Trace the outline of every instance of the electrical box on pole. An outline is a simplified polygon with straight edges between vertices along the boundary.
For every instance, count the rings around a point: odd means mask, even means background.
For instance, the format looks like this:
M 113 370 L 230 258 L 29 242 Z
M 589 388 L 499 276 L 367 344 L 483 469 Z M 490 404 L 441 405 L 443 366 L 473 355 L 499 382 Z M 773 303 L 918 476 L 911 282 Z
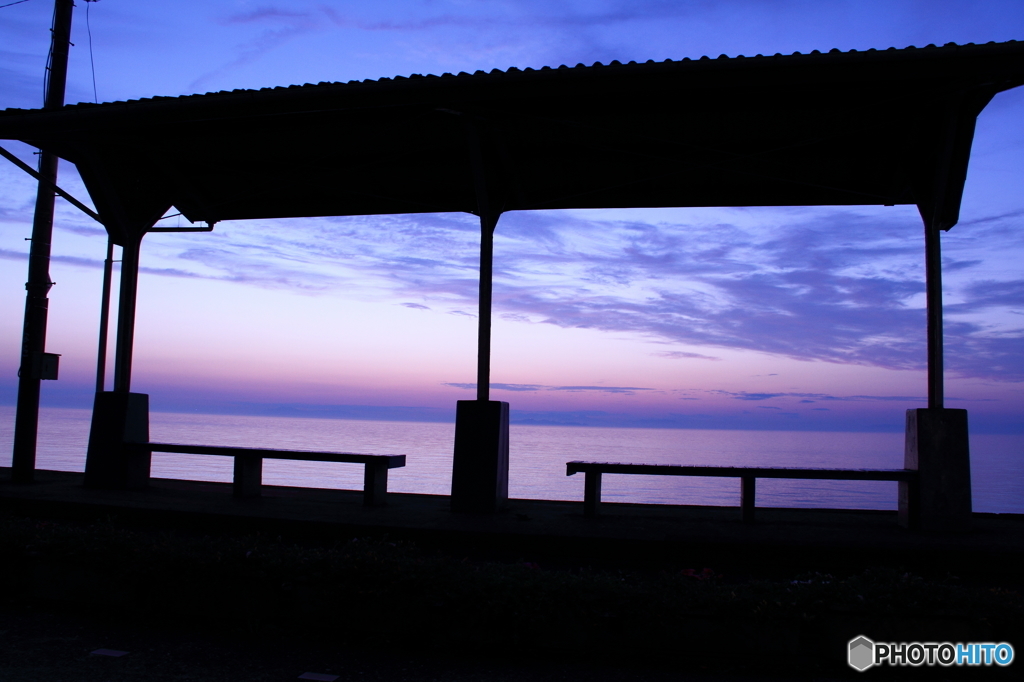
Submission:
M 41 352 L 35 352 L 32 357 L 32 378 L 38 380 L 57 380 L 60 354 Z

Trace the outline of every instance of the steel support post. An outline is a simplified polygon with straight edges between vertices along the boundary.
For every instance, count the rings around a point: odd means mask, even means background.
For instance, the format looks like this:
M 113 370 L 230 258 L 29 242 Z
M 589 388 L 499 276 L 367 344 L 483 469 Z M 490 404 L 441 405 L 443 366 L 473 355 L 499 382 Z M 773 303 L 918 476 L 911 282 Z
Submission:
M 478 329 L 477 396 L 478 401 L 489 401 L 491 342 L 492 295 L 493 267 L 493 246 L 494 232 L 498 219 L 498 215 L 480 215 L 481 233 L 480 260 L 479 274 Z
M 927 384 L 929 409 L 942 409 L 944 405 L 944 379 L 942 305 L 941 238 L 941 230 L 930 221 L 925 220 L 925 255 L 927 326 Z
M 128 237 L 122 249 L 122 254 L 114 367 L 114 392 L 130 393 L 138 279 L 140 250 L 143 233 Z
M 107 250 L 104 267 L 102 286 L 102 293 L 97 357 L 96 392 L 104 391 L 105 383 L 107 347 L 109 324 L 110 301 L 114 245 L 112 240 L 108 239 Z
M 499 215 L 482 212 L 480 217 L 481 233 L 478 332 L 477 401 L 458 401 L 457 406 L 451 501 L 453 512 L 493 513 L 501 510 L 508 501 L 508 403 L 489 400 L 493 259 L 493 236 Z

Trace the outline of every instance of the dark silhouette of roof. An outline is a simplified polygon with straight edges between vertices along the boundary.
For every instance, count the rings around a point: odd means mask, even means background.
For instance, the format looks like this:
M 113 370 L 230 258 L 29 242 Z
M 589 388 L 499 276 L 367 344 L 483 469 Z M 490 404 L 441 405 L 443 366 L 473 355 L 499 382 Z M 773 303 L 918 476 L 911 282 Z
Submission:
M 329 83 L 66 106 L 58 110 L 8 110 L 0 112 L 0 138 L 22 140 L 75 163 L 115 242 L 152 225 L 173 204 L 191 221 L 316 216 L 493 210 L 683 206 L 917 204 L 926 218 L 946 230 L 957 222 L 976 116 L 997 92 L 1024 84 L 1024 41 L 973 45 L 744 57 L 528 69 Z

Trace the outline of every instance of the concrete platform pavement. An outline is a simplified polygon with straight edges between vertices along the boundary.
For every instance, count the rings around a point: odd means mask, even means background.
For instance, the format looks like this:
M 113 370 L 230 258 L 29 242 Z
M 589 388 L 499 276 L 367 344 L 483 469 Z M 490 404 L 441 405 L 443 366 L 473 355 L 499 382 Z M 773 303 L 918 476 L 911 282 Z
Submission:
M 908 531 L 898 526 L 895 511 L 759 508 L 755 525 L 741 523 L 739 507 L 682 506 L 604 503 L 600 518 L 584 518 L 582 502 L 513 499 L 505 512 L 494 515 L 453 514 L 447 496 L 389 493 L 387 507 L 364 508 L 361 491 L 264 486 L 261 499 L 234 499 L 230 484 L 154 478 L 148 490 L 112 491 L 83 488 L 81 472 L 37 471 L 35 484 L 12 484 L 9 468 L 0 468 L 0 509 L 68 518 L 95 518 L 110 514 L 174 526 L 206 528 L 224 525 L 242 530 L 285 529 L 289 532 L 356 536 L 373 534 L 426 542 L 466 553 L 552 562 L 617 564 L 683 564 L 694 567 L 756 565 L 758 571 L 840 567 L 845 569 L 882 563 L 917 568 L 1024 574 L 1024 514 L 974 514 L 970 532 L 940 535 Z

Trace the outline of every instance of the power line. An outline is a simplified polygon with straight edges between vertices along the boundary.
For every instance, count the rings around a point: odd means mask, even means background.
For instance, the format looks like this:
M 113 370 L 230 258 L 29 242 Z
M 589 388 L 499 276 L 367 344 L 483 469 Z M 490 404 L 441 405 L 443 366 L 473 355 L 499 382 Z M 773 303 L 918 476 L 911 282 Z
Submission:
M 4 8 L 23 3 L 28 1 L 30 0 L 17 0 L 16 2 L 12 2 L 4 5 L 0 5 L 0 9 Z
M 58 12 L 58 7 L 59 3 L 55 2 L 54 6 L 52 23 L 51 24 L 51 42 L 49 48 L 44 74 L 43 91 L 43 96 L 44 108 L 46 104 L 47 94 L 49 91 L 49 85 L 51 72 L 52 62 L 54 56 L 53 49 L 52 35 L 57 22 Z
M 90 13 L 89 11 L 92 3 L 99 0 L 86 0 L 86 16 L 89 47 L 92 82 L 94 93 L 94 102 L 98 104 L 98 99 L 93 51 L 93 44 L 91 30 Z M 23 2 L 27 0 L 19 0 Z

